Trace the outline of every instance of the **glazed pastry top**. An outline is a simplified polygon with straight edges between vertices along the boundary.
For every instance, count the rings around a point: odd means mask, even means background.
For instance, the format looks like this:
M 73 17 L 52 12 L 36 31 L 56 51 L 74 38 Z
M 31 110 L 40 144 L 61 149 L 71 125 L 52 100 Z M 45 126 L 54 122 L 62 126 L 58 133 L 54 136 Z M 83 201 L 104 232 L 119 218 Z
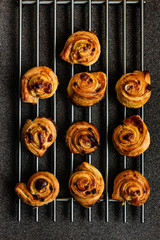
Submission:
M 42 206 L 51 202 L 56 198 L 59 192 L 59 185 L 58 181 L 55 176 L 51 173 L 47 172 L 37 172 L 31 176 L 27 184 L 27 186 L 25 183 L 21 182 L 17 183 L 16 188 L 15 186 L 15 191 L 19 197 L 20 197 L 23 202 L 34 207 Z
M 66 137 L 66 142 L 71 152 L 75 153 L 79 153 L 83 155 L 86 154 L 93 152 L 96 150 L 100 142 L 100 138 L 99 133 L 96 127 L 91 124 L 87 122 L 81 121 L 82 122 L 77 122 L 70 126 L 70 127 L 67 132 Z
M 92 72 L 94 73 L 82 72 L 84 73 L 79 73 L 73 76 L 71 79 L 67 88 L 68 96 L 72 101 L 73 103 L 77 105 L 86 107 L 91 106 L 101 100 L 105 93 L 107 83 L 107 79 L 106 75 L 102 72 Z
M 29 103 L 31 103 L 36 104 L 38 99 L 40 98 L 42 99 L 52 97 L 56 90 L 57 90 L 58 84 L 58 78 L 50 68 L 43 66 L 39 66 L 41 67 L 35 67 L 26 72 L 23 76 L 21 82 L 22 101 Z
M 112 199 L 115 199 L 121 202 L 123 206 L 125 200 L 126 201 L 132 205 L 139 206 L 145 203 L 147 200 L 149 196 L 150 192 L 150 188 L 148 182 L 144 176 L 140 173 L 138 171 L 130 170 L 126 170 L 117 175 L 119 176 L 117 176 L 115 179 L 114 184 L 114 190 L 112 195 Z
M 44 117 L 38 117 L 33 120 L 33 121 L 29 119 L 26 122 L 23 128 L 22 129 L 22 140 L 26 147 L 34 154 L 39 157 L 40 157 L 45 153 L 47 149 L 55 140 L 57 136 L 56 126 L 52 119 L 48 119 Z
M 119 125 L 114 131 L 112 137 L 113 143 L 118 152 L 123 155 L 134 157 L 139 155 L 143 152 L 146 151 L 150 144 L 150 135 L 148 131 L 147 127 L 140 117 L 138 115 L 134 115 L 129 117 L 124 120 L 123 121 L 123 125 Z
M 70 191 L 74 198 L 83 206 L 87 208 L 91 207 L 94 204 L 101 198 L 103 197 L 104 185 L 104 181 L 102 176 L 98 169 L 86 162 L 83 162 L 81 165 L 76 168 L 75 173 L 72 174 L 69 181 L 69 185 Z
M 121 104 L 122 104 L 127 107 L 132 108 L 139 108 L 143 106 L 149 99 L 151 94 L 151 85 L 150 76 L 149 72 L 145 71 L 135 71 L 132 73 L 128 73 L 122 76 L 118 81 L 115 88 L 116 89 L 117 97 Z
M 60 55 L 61 58 L 66 61 L 72 64 L 81 64 L 87 66 L 91 65 L 97 61 L 100 55 L 100 44 L 95 32 L 87 31 L 78 31 L 71 35 L 66 42 L 66 43 L 63 50 Z

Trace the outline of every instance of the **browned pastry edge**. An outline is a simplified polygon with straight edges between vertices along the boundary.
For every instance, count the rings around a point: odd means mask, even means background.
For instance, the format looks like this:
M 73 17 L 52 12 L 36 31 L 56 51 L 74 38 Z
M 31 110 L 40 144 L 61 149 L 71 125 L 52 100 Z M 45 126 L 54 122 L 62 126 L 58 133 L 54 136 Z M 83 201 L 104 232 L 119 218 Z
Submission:
M 68 130 L 66 136 L 66 141 L 67 145 L 72 153 L 78 153 L 84 155 L 95 151 L 100 143 L 100 138 L 99 133 L 96 127 L 93 125 L 87 122 L 83 121 L 79 122 L 77 122 L 71 125 Z
M 150 188 L 148 182 L 144 176 L 140 173 L 138 171 L 132 170 L 125 170 L 116 176 L 114 183 L 114 190 L 111 198 L 120 201 L 123 206 L 125 201 L 126 201 L 130 204 L 136 206 L 140 206 L 146 202 L 149 196 L 150 192 Z
M 76 74 L 72 77 L 67 87 L 68 97 L 75 105 L 79 106 L 88 107 L 93 105 L 100 101 L 103 97 L 105 93 L 107 84 L 107 79 L 106 74 L 105 74 L 102 72 L 84 72 Z
M 62 51 L 60 55 L 61 58 L 66 61 L 72 64 L 81 64 L 87 66 L 91 65 L 97 61 L 100 55 L 100 44 L 95 32 L 87 31 L 78 31 L 73 34 L 68 38 Z
M 59 184 L 57 179 L 52 173 L 46 172 L 37 172 L 31 176 L 27 184 L 20 182 L 16 184 L 15 191 L 19 198 L 25 203 L 29 205 L 34 207 L 38 207 L 44 205 L 45 205 L 53 201 L 57 196 L 59 192 Z
M 69 188 L 71 193 L 75 199 L 77 201 L 83 206 L 87 208 L 91 207 L 94 204 L 100 199 L 102 198 L 104 189 L 104 181 L 102 176 L 98 169 L 86 162 L 84 162 L 79 166 L 77 167 L 75 171 L 71 176 L 69 182 Z
M 147 127 L 140 117 L 141 116 L 135 115 L 133 115 L 123 120 L 123 125 L 120 125 L 114 129 L 114 131 L 112 137 L 113 144 L 118 152 L 122 155 L 131 156 L 131 157 L 135 157 L 147 150 L 147 149 L 150 145 L 150 135 L 148 131 Z
M 150 76 L 149 72 L 145 71 L 134 71 L 133 73 L 129 73 L 125 74 L 117 81 L 115 89 L 117 94 L 117 97 L 120 102 L 120 103 L 129 108 L 139 108 L 143 106 L 149 99 L 151 95 L 151 85 Z
M 59 82 L 58 84 L 58 79 L 54 72 L 50 68 L 43 66 L 38 66 L 40 67 L 35 67 L 27 71 L 23 76 L 21 80 L 21 89 L 22 101 L 26 102 L 27 103 L 37 104 L 37 100 L 40 98 L 43 99 L 52 97 L 53 95 L 57 89 Z
M 29 119 L 27 120 L 22 129 L 22 134 L 21 132 L 22 140 L 22 141 L 27 148 L 35 155 L 39 157 L 40 157 L 46 152 L 47 148 L 51 146 L 56 139 L 57 135 L 56 126 L 54 122 L 51 118 L 48 119 L 44 117 L 38 117 L 33 120 L 33 121 Z

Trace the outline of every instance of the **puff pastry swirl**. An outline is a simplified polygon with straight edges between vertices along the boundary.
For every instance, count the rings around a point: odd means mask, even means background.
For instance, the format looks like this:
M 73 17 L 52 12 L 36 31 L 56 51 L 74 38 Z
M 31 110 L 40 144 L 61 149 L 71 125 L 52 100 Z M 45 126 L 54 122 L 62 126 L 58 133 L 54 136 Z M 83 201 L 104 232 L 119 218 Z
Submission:
M 72 153 L 78 153 L 83 155 L 86 154 L 93 152 L 96 150 L 100 142 L 100 138 L 99 133 L 96 127 L 91 124 L 87 122 L 81 121 L 82 122 L 77 122 L 70 126 L 67 132 L 66 137 L 66 142 L 69 148 Z
M 29 119 L 26 122 L 22 130 L 22 140 L 26 147 L 35 155 L 39 157 L 40 157 L 45 153 L 47 149 L 56 139 L 57 133 L 55 124 L 52 119 L 48 119 L 44 117 L 36 117 L 33 121 Z
M 91 207 L 94 204 L 101 198 L 103 197 L 104 185 L 104 181 L 102 176 L 100 172 L 93 166 L 86 162 L 83 162 L 81 165 L 76 168 L 75 173 L 72 174 L 69 181 L 69 188 L 71 193 L 75 199 L 77 201 L 83 206 L 87 208 Z
M 25 183 L 21 182 L 17 183 L 15 189 L 15 191 L 20 199 L 25 203 L 34 207 L 38 207 L 44 205 L 45 205 L 53 201 L 57 196 L 59 192 L 59 183 L 57 179 L 52 173 L 46 172 L 37 172 L 30 177 L 28 182 L 27 185 Z
M 120 102 L 120 103 L 129 108 L 139 108 L 143 106 L 149 99 L 151 95 L 151 85 L 150 76 L 149 72 L 145 71 L 135 71 L 132 73 L 128 73 L 122 76 L 118 81 L 115 88 L 116 89 L 117 97 Z
M 147 200 L 149 196 L 150 192 L 150 188 L 147 180 L 142 174 L 137 171 L 131 170 L 126 170 L 117 175 L 116 179 L 115 177 L 114 186 L 114 190 L 111 198 L 120 201 L 124 206 L 124 201 L 126 201 L 130 204 L 132 205 L 139 206 L 145 203 Z
M 43 66 L 39 66 L 41 67 L 35 67 L 27 71 L 23 76 L 21 81 L 22 101 L 35 104 L 37 103 L 38 98 L 44 99 L 53 96 L 53 95 L 57 89 L 58 85 L 58 78 L 50 68 Z
M 124 120 L 123 121 L 123 125 L 119 125 L 114 131 L 112 137 L 113 143 L 115 147 L 120 154 L 128 156 L 135 157 L 146 151 L 150 144 L 150 135 L 148 131 L 147 127 L 140 117 L 141 116 L 136 115 L 128 117 Z
M 91 73 L 83 72 L 84 73 L 79 73 L 73 76 L 71 79 L 67 88 L 68 96 L 72 101 L 73 103 L 77 105 L 86 107 L 91 106 L 101 100 L 105 93 L 107 83 L 107 79 L 106 75 L 102 72 L 95 72 Z
M 71 35 L 66 42 L 63 50 L 60 55 L 61 58 L 66 61 L 72 64 L 81 64 L 87 66 L 94 64 L 98 59 L 100 55 L 100 44 L 95 32 L 87 31 L 78 31 Z

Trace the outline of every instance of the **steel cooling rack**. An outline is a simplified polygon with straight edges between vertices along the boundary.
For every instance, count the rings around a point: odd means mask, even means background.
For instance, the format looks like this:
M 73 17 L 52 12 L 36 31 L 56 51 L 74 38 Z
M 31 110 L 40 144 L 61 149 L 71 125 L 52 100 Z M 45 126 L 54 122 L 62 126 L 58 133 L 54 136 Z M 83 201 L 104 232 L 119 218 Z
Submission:
M 22 156 L 21 139 L 20 133 L 21 131 L 22 109 L 21 98 L 21 80 L 22 58 L 22 35 L 23 25 L 22 21 L 23 15 L 22 5 L 36 5 L 36 23 L 37 21 L 36 44 L 37 49 L 36 60 L 37 66 L 39 66 L 39 40 L 40 30 L 39 5 L 46 5 L 53 4 L 54 8 L 54 52 L 53 50 L 54 65 L 53 69 L 56 75 L 56 35 L 57 5 L 69 4 L 71 8 L 71 34 L 75 33 L 74 32 L 74 5 L 83 4 L 88 4 L 88 17 L 89 28 L 91 31 L 92 19 L 91 12 L 91 8 L 96 4 L 103 4 L 105 9 L 105 27 L 106 53 L 106 61 L 105 65 L 107 78 L 108 76 L 108 57 L 109 47 L 108 43 L 109 15 L 109 4 L 121 4 L 123 9 L 123 74 L 126 74 L 126 12 L 127 12 L 126 8 L 127 4 L 139 4 L 141 14 L 140 16 L 141 20 L 140 29 L 141 39 L 140 43 L 141 47 L 141 70 L 144 71 L 144 8 L 145 0 L 84 0 L 80 1 L 74 0 L 52 0 L 48 1 L 36 0 L 19 0 L 19 65 L 19 146 L 18 169 L 18 175 L 19 183 L 21 180 Z M 106 111 L 106 138 L 105 177 L 105 199 L 100 200 L 105 202 L 105 219 L 107 223 L 109 220 L 109 203 L 117 201 L 115 200 L 109 199 L 108 190 L 109 161 L 108 135 L 109 117 L 109 110 L 108 87 L 107 83 L 106 94 Z M 71 198 L 58 198 L 53 202 L 54 208 L 53 206 L 54 213 L 53 217 L 53 221 L 56 222 L 56 205 L 58 201 L 63 202 L 70 201 L 70 221 L 73 222 L 74 218 L 74 200 L 71 196 Z M 56 140 L 54 143 L 54 174 L 56 177 Z M 21 221 L 21 201 L 19 198 L 18 205 L 18 221 Z M 126 201 L 123 207 L 123 219 L 125 223 L 127 220 Z M 141 172 L 144 176 L 144 152 L 141 155 Z M 54 120 L 56 123 L 56 92 L 53 97 L 54 103 Z M 145 220 L 144 215 L 144 204 L 141 207 L 141 220 L 143 224 Z M 91 222 L 92 220 L 92 213 L 91 206 L 88 210 L 88 221 Z M 71 109 L 71 125 L 74 121 L 74 107 L 72 104 Z M 72 152 L 70 162 L 71 160 L 71 167 L 70 172 L 73 172 L 74 155 Z M 89 118 L 88 120 L 91 124 L 92 118 L 92 110 L 89 106 Z M 142 107 L 141 112 L 141 117 L 144 121 L 144 107 Z M 71 76 L 75 75 L 74 74 L 74 65 L 71 65 Z M 39 116 L 39 103 L 38 101 L 36 111 L 36 115 Z M 124 169 L 126 169 L 127 161 L 126 156 L 124 156 Z M 38 208 L 36 208 L 36 214 L 35 219 L 38 223 Z M 36 157 L 36 171 L 38 171 L 38 157 Z M 127 110 L 124 106 L 124 117 L 125 119 Z M 91 153 L 89 156 L 89 163 L 92 163 Z M 89 70 L 91 70 L 91 66 L 89 66 Z

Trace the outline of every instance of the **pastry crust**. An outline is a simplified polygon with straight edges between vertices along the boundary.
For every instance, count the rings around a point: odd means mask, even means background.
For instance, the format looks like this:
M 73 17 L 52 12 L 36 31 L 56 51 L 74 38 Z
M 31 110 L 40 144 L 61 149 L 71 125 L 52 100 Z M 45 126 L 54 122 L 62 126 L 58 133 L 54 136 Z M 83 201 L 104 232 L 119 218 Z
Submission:
M 84 73 L 79 73 L 73 76 L 71 79 L 67 88 L 68 96 L 72 101 L 74 104 L 85 107 L 91 106 L 100 101 L 104 95 L 106 90 L 107 83 L 107 79 L 106 74 L 105 74 L 102 72 L 92 72 L 94 73 L 82 72 Z
M 56 128 L 55 124 L 52 119 L 48 119 L 44 117 L 36 117 L 33 121 L 29 119 L 26 122 L 22 130 L 22 141 L 28 149 L 29 150 L 35 155 L 39 157 L 40 157 L 46 152 L 47 148 L 51 146 L 54 141 L 56 140 L 57 134 Z
M 115 88 L 116 89 L 117 97 L 120 102 L 120 103 L 129 108 L 139 108 L 143 106 L 149 99 L 151 95 L 151 85 L 150 76 L 149 72 L 145 71 L 134 71 L 133 73 L 129 73 L 122 76 L 118 81 Z
M 15 191 L 20 199 L 25 203 L 34 207 L 38 207 L 44 205 L 45 205 L 53 201 L 57 196 L 59 192 L 59 183 L 57 179 L 52 173 L 46 172 L 37 172 L 31 176 L 27 184 L 20 182 L 16 184 Z
M 22 101 L 29 103 L 37 104 L 37 100 L 40 98 L 43 99 L 51 97 L 55 92 L 57 90 L 58 84 L 58 78 L 50 68 L 43 66 L 39 66 L 41 67 L 35 67 L 26 72 L 23 76 L 21 81 L 21 85 Z
M 95 32 L 87 31 L 79 31 L 77 32 L 76 32 L 69 37 L 66 42 L 63 50 L 60 55 L 61 58 L 66 61 L 72 64 L 81 64 L 87 66 L 94 64 L 98 59 L 100 55 L 100 44 Z
M 93 166 L 86 162 L 83 162 L 81 165 L 76 168 L 75 173 L 72 174 L 69 181 L 69 188 L 71 193 L 75 199 L 77 201 L 83 206 L 87 208 L 91 207 L 94 204 L 101 198 L 103 197 L 104 185 L 104 181 L 102 176 L 100 172 Z
M 150 135 L 148 131 L 147 127 L 140 117 L 141 116 L 135 115 L 129 117 L 124 120 L 123 121 L 123 125 L 119 125 L 114 131 L 112 136 L 112 140 L 115 147 L 120 154 L 128 156 L 135 157 L 147 150 L 147 149 L 150 145 Z
M 117 176 L 115 179 L 114 184 L 114 190 L 111 198 L 120 201 L 124 206 L 124 201 L 126 201 L 130 204 L 135 206 L 139 206 L 145 203 L 147 200 L 149 196 L 150 192 L 150 188 L 147 180 L 142 174 L 137 171 L 131 170 L 126 170 L 117 175 L 119 176 Z
M 91 124 L 87 122 L 81 121 L 82 122 L 77 122 L 70 126 L 70 127 L 67 132 L 66 137 L 66 141 L 67 145 L 72 153 L 78 153 L 83 155 L 86 154 L 93 152 L 96 150 L 100 142 L 100 136 L 98 131 L 96 127 Z

